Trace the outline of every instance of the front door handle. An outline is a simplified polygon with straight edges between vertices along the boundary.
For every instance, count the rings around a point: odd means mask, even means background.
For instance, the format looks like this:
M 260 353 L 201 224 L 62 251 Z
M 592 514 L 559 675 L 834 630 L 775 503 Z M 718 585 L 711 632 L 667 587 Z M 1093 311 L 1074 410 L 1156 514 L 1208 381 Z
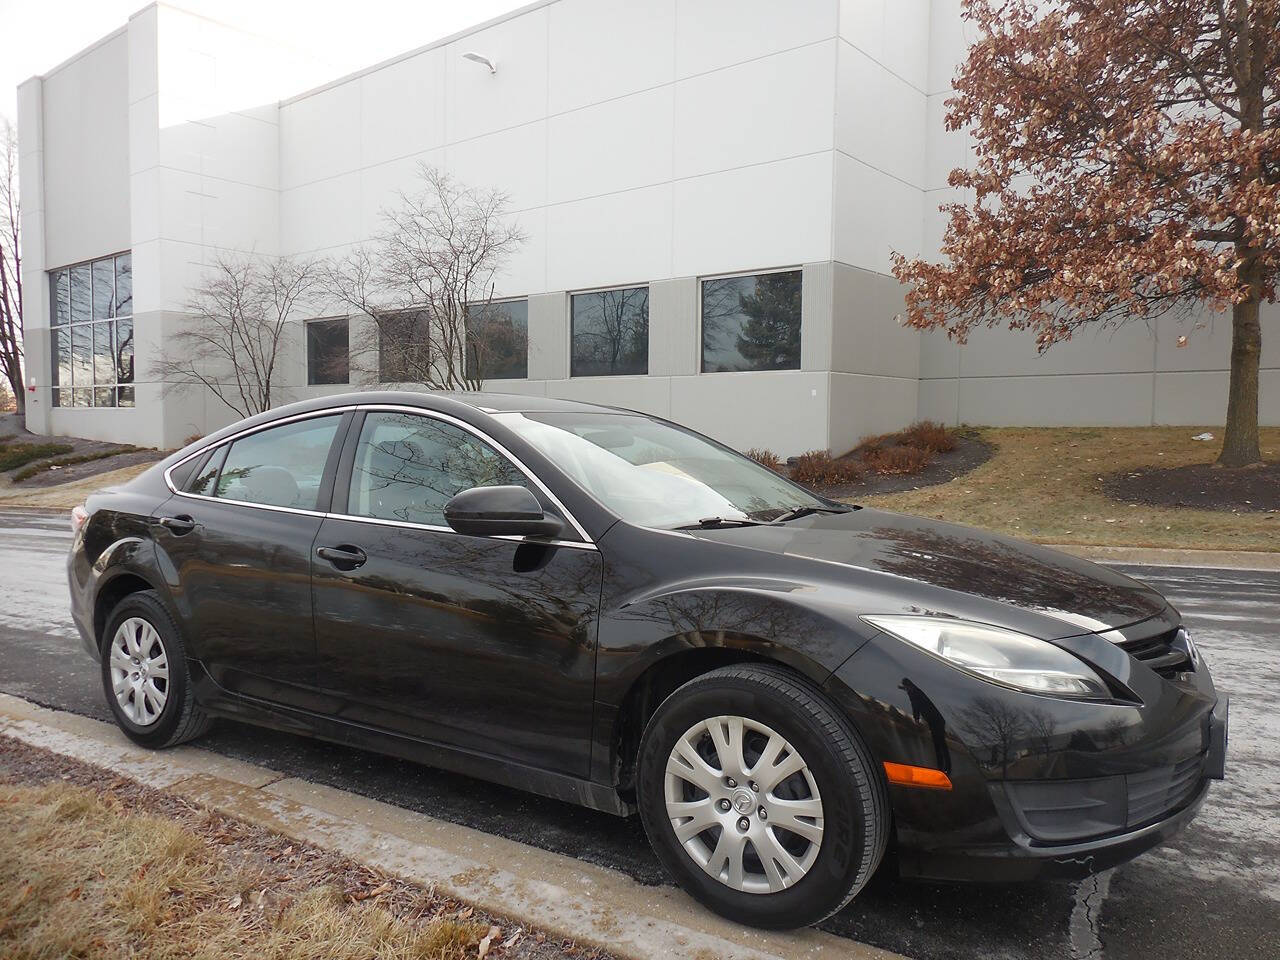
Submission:
M 367 559 L 367 554 L 358 547 L 344 544 L 335 547 L 325 546 L 318 547 L 316 551 L 317 556 L 329 562 L 336 568 L 340 570 L 353 570 L 364 564 Z
M 168 529 L 176 536 L 181 536 L 194 530 L 197 525 L 196 521 L 189 515 L 179 515 L 177 516 L 167 516 L 159 518 L 159 523 Z

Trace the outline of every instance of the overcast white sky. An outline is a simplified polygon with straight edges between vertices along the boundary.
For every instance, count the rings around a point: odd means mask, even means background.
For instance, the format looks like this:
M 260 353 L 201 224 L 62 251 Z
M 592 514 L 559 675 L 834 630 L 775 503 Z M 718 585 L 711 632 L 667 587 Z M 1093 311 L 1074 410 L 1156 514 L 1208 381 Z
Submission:
M 287 0 L 174 0 L 171 4 L 271 36 L 291 35 L 333 61 L 335 77 L 385 59 L 527 4 L 526 0 Z M 129 16 L 148 5 L 142 0 L 0 0 L 0 114 L 16 120 L 16 85 L 34 75 L 41 74 L 127 22 Z

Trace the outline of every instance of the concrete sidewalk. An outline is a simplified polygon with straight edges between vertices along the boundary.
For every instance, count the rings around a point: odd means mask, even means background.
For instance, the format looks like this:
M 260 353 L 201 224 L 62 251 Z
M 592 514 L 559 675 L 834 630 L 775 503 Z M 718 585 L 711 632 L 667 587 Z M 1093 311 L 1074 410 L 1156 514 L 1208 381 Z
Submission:
M 774 933 L 741 927 L 712 915 L 676 888 L 644 886 L 615 871 L 272 771 L 188 746 L 155 753 L 135 746 L 115 726 L 73 714 L 46 709 L 12 696 L 0 695 L 0 733 L 117 773 L 297 839 L 330 849 L 435 889 L 497 915 L 636 960 L 689 958 L 737 960 L 891 960 L 899 955 L 814 930 Z

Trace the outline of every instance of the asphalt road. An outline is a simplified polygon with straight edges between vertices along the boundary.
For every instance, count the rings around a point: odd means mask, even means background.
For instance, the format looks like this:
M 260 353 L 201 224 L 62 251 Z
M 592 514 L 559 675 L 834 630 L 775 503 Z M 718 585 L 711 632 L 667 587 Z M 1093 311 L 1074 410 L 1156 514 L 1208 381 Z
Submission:
M 1220 686 L 1233 696 L 1227 782 L 1215 786 L 1196 821 L 1173 843 L 1083 883 L 1039 883 L 1010 886 L 910 884 L 878 878 L 826 928 L 916 958 L 1092 958 L 1280 958 L 1280 748 L 1280 573 L 1129 567 L 1125 571 L 1162 589 L 1183 613 Z M 645 883 L 666 883 L 636 819 L 626 821 L 421 766 L 223 721 L 200 744 L 208 749 L 620 870 Z M 70 536 L 65 518 L 0 510 L 0 689 L 43 705 L 108 720 L 96 667 L 81 651 L 67 609 L 64 559 Z

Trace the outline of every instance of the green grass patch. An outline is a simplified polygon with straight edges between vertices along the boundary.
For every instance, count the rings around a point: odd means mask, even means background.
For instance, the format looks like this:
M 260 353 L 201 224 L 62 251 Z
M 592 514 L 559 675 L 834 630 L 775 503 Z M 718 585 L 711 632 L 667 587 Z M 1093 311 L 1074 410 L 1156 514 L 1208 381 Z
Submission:
M 47 443 L 34 444 L 17 443 L 4 445 L 0 452 L 0 472 L 8 471 L 42 459 L 70 453 L 74 447 L 65 444 Z

